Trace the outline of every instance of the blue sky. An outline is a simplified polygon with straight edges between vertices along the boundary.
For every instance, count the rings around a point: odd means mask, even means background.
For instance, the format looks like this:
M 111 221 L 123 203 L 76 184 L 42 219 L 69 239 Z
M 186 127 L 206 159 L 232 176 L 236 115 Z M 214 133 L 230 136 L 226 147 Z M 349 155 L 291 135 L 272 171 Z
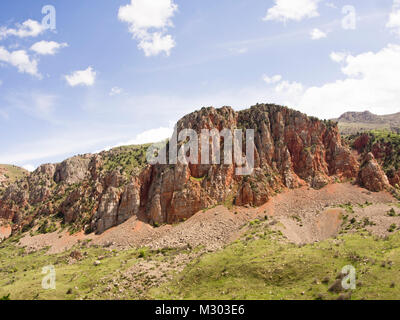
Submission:
M 336 117 L 345 111 L 363 111 L 367 109 L 379 114 L 400 112 L 400 0 L 327 1 L 321 0 L 204 0 L 200 1 L 162 0 L 132 0 L 42 1 L 16 0 L 0 2 L 0 163 L 10 163 L 31 168 L 47 162 L 57 162 L 76 154 L 93 152 L 121 144 L 150 142 L 168 136 L 174 123 L 185 114 L 203 107 L 230 105 L 237 109 L 244 109 L 258 102 L 283 104 L 322 118 Z M 44 28 L 42 8 L 51 4 L 55 10 L 55 30 Z

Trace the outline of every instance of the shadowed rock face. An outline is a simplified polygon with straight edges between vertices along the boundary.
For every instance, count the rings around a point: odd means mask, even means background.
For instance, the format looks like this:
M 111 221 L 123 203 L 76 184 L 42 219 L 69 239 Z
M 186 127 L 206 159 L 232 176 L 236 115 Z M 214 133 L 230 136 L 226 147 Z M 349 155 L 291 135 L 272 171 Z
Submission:
M 236 164 L 227 165 L 183 164 L 169 165 L 139 165 L 137 170 L 126 172 L 122 166 L 110 166 L 108 160 L 113 151 L 75 157 L 55 165 L 44 165 L 40 167 L 27 178 L 8 188 L 0 201 L 0 217 L 15 222 L 14 229 L 34 225 L 36 216 L 62 214 L 65 222 L 87 230 L 100 233 L 140 213 L 153 223 L 173 223 L 188 218 L 200 210 L 219 203 L 242 205 L 260 205 L 285 188 L 296 188 L 303 185 L 319 188 L 336 180 L 344 180 L 359 177 L 359 164 L 347 147 L 343 145 L 336 125 L 331 122 L 323 122 L 287 108 L 274 105 L 257 105 L 249 109 L 237 112 L 228 106 L 220 109 L 204 108 L 184 117 L 176 124 L 177 132 L 186 129 L 194 129 L 199 135 L 202 129 L 244 129 L 254 129 L 255 134 L 254 141 L 255 168 L 250 176 L 240 176 L 235 174 Z M 115 156 L 115 163 L 127 163 L 121 152 Z

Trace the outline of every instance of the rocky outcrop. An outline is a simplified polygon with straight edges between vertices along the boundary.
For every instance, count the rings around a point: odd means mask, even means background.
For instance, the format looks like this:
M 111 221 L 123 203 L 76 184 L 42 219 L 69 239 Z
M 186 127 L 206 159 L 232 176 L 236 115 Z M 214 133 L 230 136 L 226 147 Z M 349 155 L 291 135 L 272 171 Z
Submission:
M 378 131 L 366 133 L 358 134 L 350 137 L 350 142 L 352 146 L 358 153 L 362 159 L 366 158 L 370 152 L 378 164 L 388 178 L 390 185 L 398 189 L 400 182 L 400 135 L 386 131 Z
M 360 170 L 358 178 L 360 185 L 366 188 L 371 191 L 377 192 L 382 191 L 386 189 L 389 190 L 390 186 L 389 181 L 386 175 L 376 160 L 372 153 L 368 153 L 365 158 Z
M 199 135 L 202 129 L 251 129 L 255 129 L 255 169 L 250 176 L 235 176 L 236 165 L 196 165 L 154 166 L 154 177 L 150 190 L 150 200 L 147 207 L 151 221 L 159 223 L 170 223 L 189 217 L 203 208 L 226 201 L 229 197 L 237 205 L 261 205 L 283 188 L 294 188 L 304 185 L 320 188 L 336 179 L 342 180 L 357 177 L 358 164 L 348 148 L 342 145 L 340 135 L 336 126 L 329 122 L 325 123 L 290 109 L 274 105 L 258 105 L 247 110 L 236 112 L 228 106 L 220 109 L 205 108 L 184 117 L 177 123 L 177 132 L 186 129 L 194 129 Z M 197 181 L 190 178 L 201 179 Z
M 78 183 L 82 181 L 87 177 L 88 173 L 89 166 L 91 159 L 91 155 L 86 155 L 82 156 L 75 157 L 68 159 L 61 163 L 56 166 L 54 176 L 54 181 L 57 183 L 64 182 L 67 184 L 74 184 Z
M 221 139 L 221 164 L 161 164 L 147 165 L 144 160 L 147 146 L 120 147 L 100 154 L 77 156 L 58 164 L 48 164 L 40 167 L 26 178 L 8 188 L 0 199 L 0 218 L 14 221 L 14 230 L 34 225 L 36 216 L 61 215 L 65 223 L 87 231 L 100 233 L 127 220 L 134 215 L 142 215 L 154 224 L 173 223 L 187 219 L 200 210 L 219 203 L 231 205 L 261 205 L 286 188 L 295 188 L 306 185 L 317 189 L 333 182 L 359 178 L 362 184 L 374 191 L 384 185 L 383 176 L 371 176 L 377 183 L 369 184 L 367 180 L 376 164 L 372 159 L 368 160 L 359 174 L 359 163 L 347 146 L 343 145 L 336 123 L 328 121 L 321 121 L 285 107 L 261 104 L 236 113 L 231 107 L 201 109 L 182 118 L 176 125 L 177 133 L 189 128 L 200 134 L 202 129 L 233 130 L 240 129 L 244 132 L 248 129 L 254 129 L 254 169 L 250 175 L 238 175 L 236 171 L 241 166 L 236 163 L 224 164 L 224 154 L 225 138 Z M 245 144 L 241 156 L 245 155 Z M 199 148 L 199 160 L 202 155 Z

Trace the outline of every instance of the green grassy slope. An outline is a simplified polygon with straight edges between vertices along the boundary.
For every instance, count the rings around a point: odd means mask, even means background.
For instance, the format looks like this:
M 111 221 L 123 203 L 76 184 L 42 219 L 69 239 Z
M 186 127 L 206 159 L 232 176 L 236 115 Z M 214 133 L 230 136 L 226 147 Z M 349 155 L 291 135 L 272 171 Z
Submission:
M 3 171 L 4 172 L 3 175 L 12 183 L 18 180 L 24 176 L 28 174 L 28 171 L 22 168 L 12 165 L 10 165 L 0 164 L 0 175 Z
M 400 299 L 400 234 L 396 233 L 388 239 L 376 239 L 365 232 L 360 232 L 356 234 L 349 234 L 322 242 L 298 247 L 293 244 L 280 242 L 276 239 L 278 235 L 266 230 L 264 226 L 260 225 L 253 228 L 243 240 L 233 243 L 220 252 L 209 254 L 189 266 L 171 282 L 153 290 L 149 293 L 156 299 L 336 299 L 347 293 L 332 293 L 327 290 L 333 283 L 344 266 L 351 265 L 356 268 L 357 282 L 357 288 L 351 294 L 351 299 Z

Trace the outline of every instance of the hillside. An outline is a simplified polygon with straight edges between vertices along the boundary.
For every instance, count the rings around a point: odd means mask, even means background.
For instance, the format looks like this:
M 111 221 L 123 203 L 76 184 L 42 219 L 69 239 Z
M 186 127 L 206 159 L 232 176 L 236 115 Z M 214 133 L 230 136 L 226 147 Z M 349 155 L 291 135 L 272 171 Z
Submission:
M 391 114 L 387 115 L 376 115 L 368 111 L 362 112 L 347 112 L 342 115 L 337 119 L 333 119 L 332 121 L 338 122 L 341 134 L 346 135 L 369 131 L 372 130 L 387 130 L 395 132 L 400 133 L 400 113 Z
M 8 165 L 0 164 L 0 191 L 3 187 L 4 188 L 29 174 L 30 173 L 26 170 L 22 168 L 12 165 Z
M 178 131 L 189 128 L 200 134 L 203 128 L 254 129 L 254 171 L 248 176 L 235 175 L 238 164 L 148 164 L 145 158 L 149 145 L 119 147 L 96 154 L 79 155 L 55 164 L 46 164 L 6 188 L 0 199 L 0 297 L 10 295 L 11 299 L 196 299 L 200 298 L 255 299 L 332 299 L 395 298 L 400 286 L 398 257 L 400 221 L 400 205 L 394 196 L 398 196 L 398 186 L 390 177 L 390 166 L 396 166 L 398 157 L 381 158 L 389 154 L 381 148 L 389 145 L 398 151 L 398 135 L 387 133 L 370 136 L 363 147 L 357 143 L 359 136 L 341 138 L 337 124 L 331 121 L 322 121 L 288 108 L 275 105 L 259 104 L 248 109 L 237 112 L 230 107 L 201 109 L 185 116 L 176 125 Z M 339 271 L 348 263 L 359 269 L 357 290 L 351 292 L 338 289 Z M 37 269 L 44 265 L 53 264 L 61 277 L 57 277 L 57 288 L 51 292 L 40 287 Z M 225 139 L 219 143 L 224 147 Z
M 44 234 L 27 232 L 13 236 L 0 244 L 0 297 L 10 295 L 11 299 L 250 299 L 394 299 L 399 296 L 400 280 L 399 242 L 400 206 L 387 192 L 372 193 L 348 183 L 338 183 L 316 190 L 306 187 L 284 191 L 263 206 L 256 208 L 215 206 L 201 211 L 185 221 L 178 224 L 153 227 L 134 217 L 100 235 L 68 235 L 65 230 Z M 341 268 L 346 265 L 353 265 L 357 271 L 357 286 L 355 291 L 345 291 L 336 285 Z M 46 290 L 41 287 L 41 268 L 46 265 L 53 265 L 57 273 L 57 285 L 55 290 Z
M 35 225 L 45 223 L 41 231 L 46 232 L 54 229 L 59 224 L 66 226 L 72 231 L 102 232 L 125 221 L 132 216 L 138 216 L 155 225 L 179 222 L 190 217 L 198 211 L 220 203 L 229 203 L 237 205 L 261 205 L 286 188 L 297 188 L 305 185 L 318 189 L 335 181 L 356 180 L 359 170 L 359 164 L 347 147 L 342 144 L 338 128 L 330 121 L 324 122 L 288 108 L 274 105 L 260 104 L 236 113 L 230 106 L 219 109 L 205 108 L 183 117 L 177 124 L 178 132 L 189 127 L 199 133 L 205 128 L 225 128 L 229 130 L 250 128 L 255 130 L 255 168 L 250 176 L 235 175 L 236 164 L 220 165 L 205 164 L 149 165 L 145 163 L 146 146 L 122 147 L 95 155 L 88 154 L 74 157 L 57 164 L 44 164 L 27 177 L 8 188 L 0 199 L 0 219 L 13 222 L 13 232 L 32 229 Z M 383 177 L 377 176 L 376 189 L 380 190 L 386 187 L 385 183 L 380 183 Z

